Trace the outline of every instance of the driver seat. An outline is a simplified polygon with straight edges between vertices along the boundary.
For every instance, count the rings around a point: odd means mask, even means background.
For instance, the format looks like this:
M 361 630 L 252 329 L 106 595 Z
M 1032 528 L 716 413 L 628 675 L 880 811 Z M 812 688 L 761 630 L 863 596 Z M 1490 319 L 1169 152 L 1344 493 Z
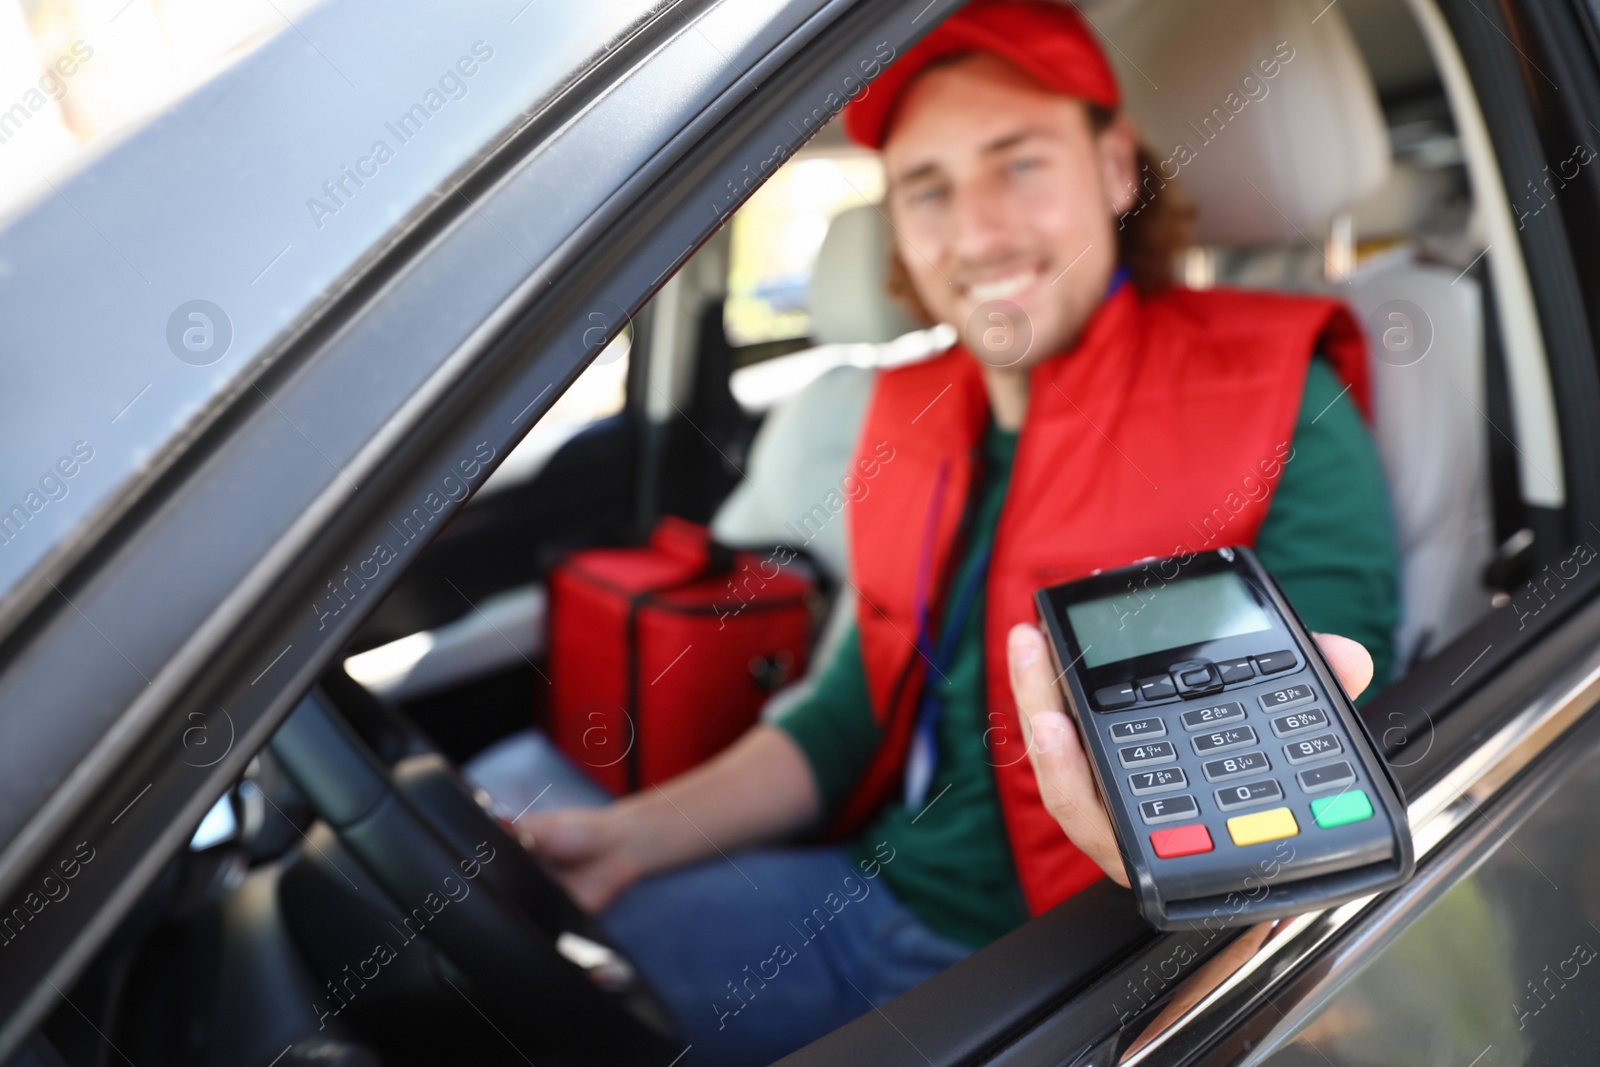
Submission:
M 1424 261 L 1408 238 L 1419 230 L 1430 205 L 1426 176 L 1392 165 L 1388 133 L 1372 78 L 1340 10 L 1320 0 L 1151 0 L 1138 6 L 1115 31 L 1119 48 L 1113 52 L 1129 113 L 1156 154 L 1176 162 L 1178 145 L 1188 145 L 1194 157 L 1177 165 L 1177 180 L 1199 208 L 1195 240 L 1223 264 L 1215 280 L 1246 286 L 1314 291 L 1346 301 L 1366 327 L 1374 402 L 1373 429 L 1388 482 L 1401 568 L 1401 620 L 1396 637 L 1396 665 L 1403 669 L 1446 644 L 1491 608 L 1478 577 L 1493 554 L 1486 421 L 1483 293 L 1478 280 L 1465 270 Z M 1325 280 L 1328 260 L 1338 261 L 1338 242 L 1316 243 L 1353 220 L 1356 237 L 1399 237 L 1401 242 L 1339 278 Z M 1160 71 L 1159 91 L 1140 71 Z M 1265 78 L 1262 61 L 1277 61 L 1276 74 Z

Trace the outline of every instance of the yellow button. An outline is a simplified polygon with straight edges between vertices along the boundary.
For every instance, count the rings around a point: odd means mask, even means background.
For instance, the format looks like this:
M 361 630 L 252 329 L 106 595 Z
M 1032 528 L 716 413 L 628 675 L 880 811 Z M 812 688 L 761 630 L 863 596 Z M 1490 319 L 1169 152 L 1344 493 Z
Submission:
M 1297 835 L 1299 831 L 1294 815 L 1288 806 L 1231 818 L 1226 822 L 1232 840 L 1236 845 L 1244 846 Z

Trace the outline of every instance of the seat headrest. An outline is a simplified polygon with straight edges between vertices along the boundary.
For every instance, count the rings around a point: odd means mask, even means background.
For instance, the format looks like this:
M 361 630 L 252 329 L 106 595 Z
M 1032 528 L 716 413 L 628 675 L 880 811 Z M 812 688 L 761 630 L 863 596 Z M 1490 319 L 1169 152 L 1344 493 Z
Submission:
M 1391 157 L 1386 127 L 1370 74 L 1337 7 L 1316 0 L 1149 0 L 1131 13 L 1116 33 L 1119 71 L 1127 109 L 1160 164 L 1141 177 L 1141 196 L 1157 195 L 1162 180 L 1177 179 L 1199 207 L 1195 239 L 1200 244 L 1238 246 L 1321 239 L 1331 218 L 1383 184 Z
M 869 204 L 846 209 L 833 219 L 819 251 L 809 286 L 809 309 L 812 339 L 820 344 L 875 343 L 886 342 L 918 328 L 918 324 L 886 294 L 885 287 L 890 254 L 890 231 L 878 208 Z
M 1444 169 L 1422 167 L 1415 164 L 1397 162 L 1391 167 L 1388 179 L 1352 209 L 1357 240 L 1413 234 L 1427 225 L 1431 212 L 1449 201 L 1452 193 L 1452 176 Z
M 746 476 L 719 508 L 710 526 L 718 541 L 736 547 L 783 545 L 805 550 L 836 580 L 849 573 L 845 509 L 852 496 L 848 475 L 858 433 L 877 376 L 873 370 L 851 366 L 837 366 L 815 379 L 773 410 L 754 437 L 746 463 Z

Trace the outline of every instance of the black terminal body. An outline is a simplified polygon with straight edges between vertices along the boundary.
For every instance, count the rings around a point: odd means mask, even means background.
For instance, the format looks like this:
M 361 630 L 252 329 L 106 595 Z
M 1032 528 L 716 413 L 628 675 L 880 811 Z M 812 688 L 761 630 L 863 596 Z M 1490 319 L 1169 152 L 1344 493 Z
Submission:
M 1067 700 L 1110 817 L 1142 915 L 1163 930 L 1240 925 L 1328 907 L 1403 883 L 1414 870 L 1414 853 L 1408 819 L 1394 777 L 1306 628 L 1248 548 L 1234 547 L 1186 556 L 1153 559 L 1037 591 L 1036 605 Z

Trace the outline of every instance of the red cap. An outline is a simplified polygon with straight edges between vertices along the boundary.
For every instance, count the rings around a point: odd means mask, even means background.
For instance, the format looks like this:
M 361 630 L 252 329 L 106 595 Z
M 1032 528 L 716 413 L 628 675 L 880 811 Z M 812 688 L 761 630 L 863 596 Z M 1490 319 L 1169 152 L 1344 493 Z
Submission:
M 875 149 L 882 147 L 895 111 L 906 88 L 930 63 L 948 56 L 977 51 L 993 53 L 1017 67 L 1053 91 L 1114 109 L 1119 103 L 1119 89 L 1113 72 L 1076 7 L 1056 0 L 975 0 L 946 20 L 881 74 L 866 93 L 842 109 L 845 133 L 856 143 Z

